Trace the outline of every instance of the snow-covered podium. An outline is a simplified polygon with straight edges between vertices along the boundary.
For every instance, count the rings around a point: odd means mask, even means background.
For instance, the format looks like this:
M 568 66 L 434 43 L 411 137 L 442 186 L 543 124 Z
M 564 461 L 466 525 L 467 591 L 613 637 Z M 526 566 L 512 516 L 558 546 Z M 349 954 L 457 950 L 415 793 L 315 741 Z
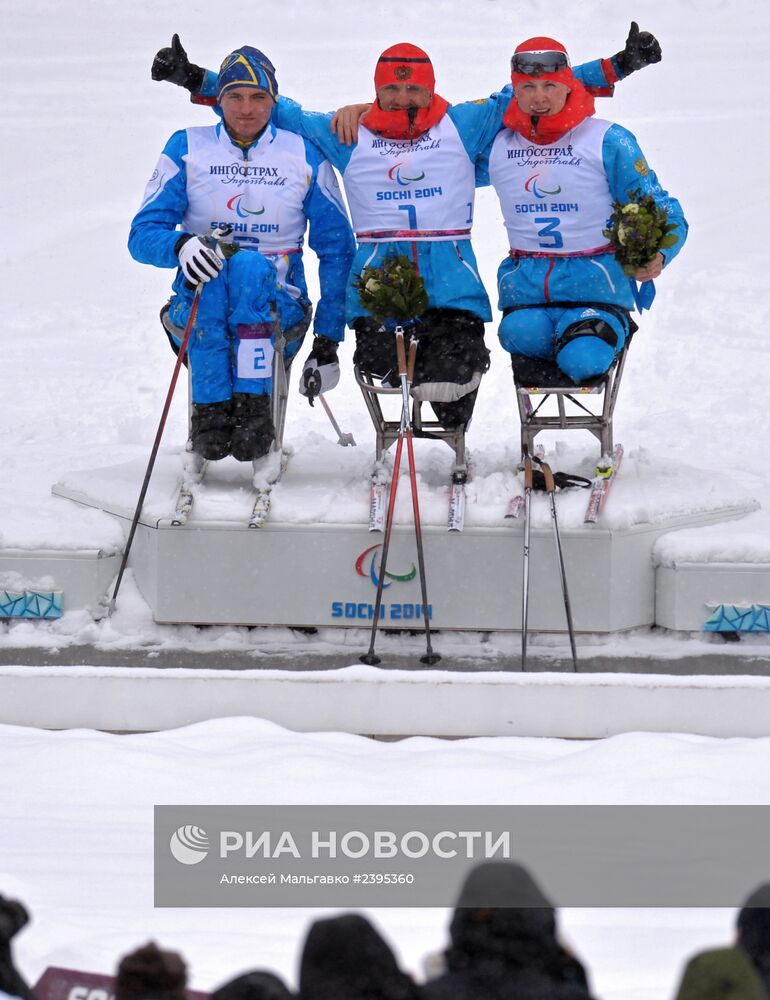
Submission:
M 333 627 L 365 627 L 371 625 L 382 536 L 368 531 L 369 455 L 362 449 L 340 449 L 319 437 L 316 445 L 292 457 L 284 477 L 274 489 L 270 519 L 261 530 L 247 528 L 250 492 L 247 469 L 230 459 L 216 464 L 199 490 L 191 518 L 185 526 L 172 526 L 170 518 L 178 485 L 179 455 L 170 449 L 160 455 L 129 563 L 139 588 L 158 622 Z M 752 567 L 757 601 L 743 588 L 701 587 L 683 615 L 675 560 L 665 558 L 665 541 L 686 529 L 701 529 L 740 518 L 757 508 L 757 503 L 725 475 L 661 464 L 641 450 L 629 454 L 598 523 L 584 524 L 586 492 L 569 489 L 557 497 L 576 630 L 603 634 L 657 623 L 675 628 L 702 629 L 714 612 L 712 605 L 770 600 L 770 560 Z M 439 443 L 417 442 L 431 621 L 435 629 L 516 630 L 520 627 L 522 524 L 505 516 L 509 500 L 518 488 L 510 455 L 478 453 L 468 487 L 465 527 L 462 533 L 446 531 L 446 470 L 452 455 Z M 382 627 L 395 629 L 420 628 L 421 607 L 407 488 L 400 493 L 384 598 Z M 535 631 L 562 632 L 566 627 L 546 497 L 533 495 L 529 626 Z M 54 486 L 54 494 L 109 512 L 128 524 L 143 466 L 139 461 L 122 466 L 70 473 Z M 554 468 L 590 474 L 591 456 L 563 449 L 551 460 Z M 690 542 L 689 563 L 697 562 L 698 544 Z M 708 579 L 708 559 L 704 561 L 701 574 Z

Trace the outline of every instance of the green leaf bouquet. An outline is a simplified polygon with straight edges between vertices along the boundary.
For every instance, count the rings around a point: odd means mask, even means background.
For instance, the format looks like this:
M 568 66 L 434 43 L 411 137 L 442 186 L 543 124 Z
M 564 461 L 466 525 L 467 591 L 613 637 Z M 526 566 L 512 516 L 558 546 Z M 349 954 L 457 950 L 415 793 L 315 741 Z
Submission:
M 659 251 L 672 247 L 677 243 L 679 238 L 674 231 L 676 227 L 668 222 L 668 212 L 659 206 L 651 195 L 642 195 L 638 188 L 630 193 L 628 203 L 613 201 L 613 213 L 609 221 L 609 228 L 603 230 L 603 234 L 614 244 L 616 257 L 626 275 L 633 276 L 637 270 L 650 262 Z
M 381 326 L 389 321 L 404 323 L 417 318 L 424 313 L 428 305 L 428 299 L 423 279 L 419 274 L 413 262 L 403 255 L 389 257 L 376 267 L 365 267 L 354 283 L 361 303 Z

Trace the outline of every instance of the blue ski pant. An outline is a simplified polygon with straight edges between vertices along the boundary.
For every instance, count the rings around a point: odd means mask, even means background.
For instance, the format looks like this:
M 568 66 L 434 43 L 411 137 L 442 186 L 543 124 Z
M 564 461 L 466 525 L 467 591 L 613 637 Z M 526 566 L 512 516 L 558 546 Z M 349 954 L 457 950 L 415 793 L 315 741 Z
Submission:
M 623 347 L 627 334 L 627 324 L 613 311 L 577 305 L 573 308 L 555 307 L 531 307 L 515 310 L 504 316 L 499 328 L 499 339 L 503 347 L 512 354 L 523 355 L 530 358 L 554 361 L 562 372 L 574 383 L 603 374 L 609 369 L 616 355 Z M 595 323 L 597 332 L 594 336 L 590 331 Z
M 270 260 L 255 252 L 239 252 L 224 262 L 220 275 L 204 285 L 200 298 L 196 321 L 189 340 L 188 353 L 194 403 L 205 404 L 226 401 L 235 393 L 271 394 L 277 290 L 275 267 Z M 186 327 L 195 292 L 178 271 L 168 314 L 174 325 L 182 329 Z M 300 336 L 286 345 L 285 356 L 288 361 L 298 350 L 302 340 Z

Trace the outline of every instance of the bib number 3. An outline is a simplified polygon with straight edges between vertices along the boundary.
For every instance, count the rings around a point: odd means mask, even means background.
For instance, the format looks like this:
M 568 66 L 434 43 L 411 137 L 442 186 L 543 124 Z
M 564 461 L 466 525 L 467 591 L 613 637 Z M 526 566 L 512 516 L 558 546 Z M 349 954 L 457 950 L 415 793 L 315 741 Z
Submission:
M 551 249 L 553 250 L 562 248 L 564 244 L 563 238 L 558 229 L 561 219 L 557 217 L 534 217 L 534 222 L 543 227 L 536 232 L 540 239 L 539 246 L 544 249 Z

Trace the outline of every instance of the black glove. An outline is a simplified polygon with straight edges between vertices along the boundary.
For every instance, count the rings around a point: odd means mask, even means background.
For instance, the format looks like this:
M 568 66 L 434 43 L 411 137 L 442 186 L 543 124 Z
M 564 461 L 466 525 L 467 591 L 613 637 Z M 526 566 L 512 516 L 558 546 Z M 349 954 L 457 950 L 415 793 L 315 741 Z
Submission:
M 155 56 L 151 69 L 152 79 L 158 81 L 168 81 L 185 88 L 193 94 L 199 91 L 205 78 L 206 73 L 205 69 L 190 63 L 178 35 L 174 33 L 171 46 L 160 49 Z
M 661 47 L 654 35 L 646 31 L 640 31 L 637 22 L 632 21 L 624 49 L 613 57 L 624 79 L 632 72 L 661 61 L 662 57 Z
M 337 358 L 338 342 L 323 336 L 315 336 L 311 351 L 305 363 L 300 379 L 299 390 L 302 395 L 307 396 L 311 407 L 317 395 L 330 391 L 339 383 L 340 370 Z

